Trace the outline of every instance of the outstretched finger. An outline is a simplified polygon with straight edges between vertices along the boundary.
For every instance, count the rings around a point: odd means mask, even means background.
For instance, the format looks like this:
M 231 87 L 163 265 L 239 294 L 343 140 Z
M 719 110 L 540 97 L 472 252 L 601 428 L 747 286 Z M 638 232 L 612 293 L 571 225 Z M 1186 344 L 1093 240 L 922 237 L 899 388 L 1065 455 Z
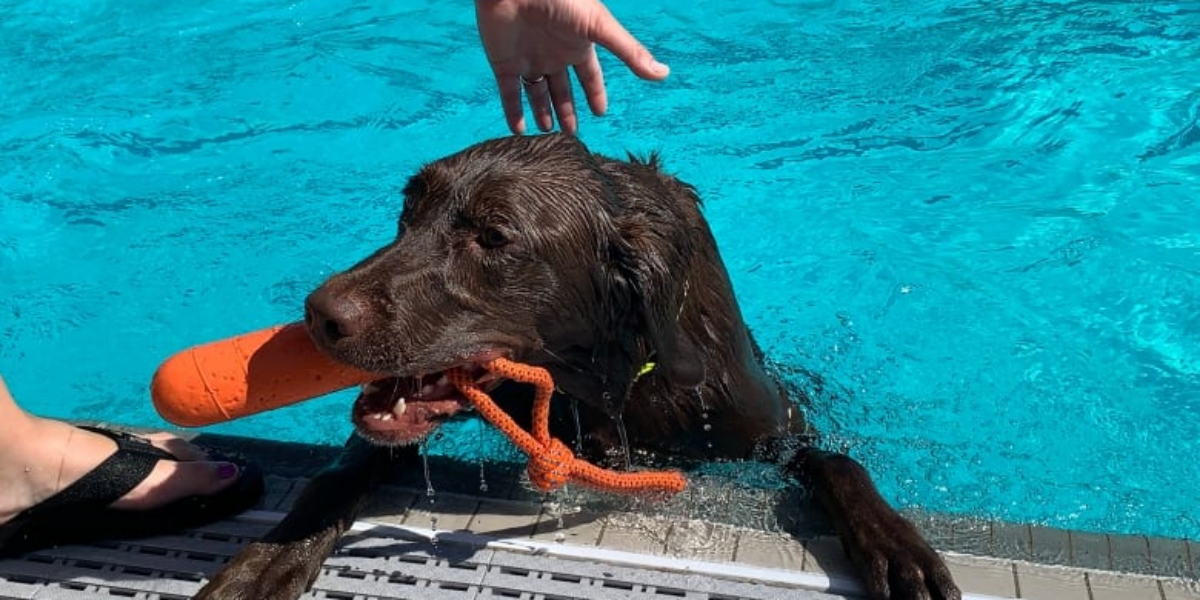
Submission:
M 524 111 L 522 92 L 522 86 L 518 77 L 497 73 L 496 77 L 502 106 L 508 126 L 513 133 L 517 135 L 523 134 L 525 130 Z
M 545 132 L 550 131 L 553 127 L 554 114 L 551 106 L 550 83 L 550 78 L 544 74 L 534 76 L 524 76 L 520 79 L 533 114 L 535 123 L 540 131 Z
M 571 81 L 569 72 L 565 70 L 560 73 L 548 77 L 548 91 L 555 115 L 563 132 L 574 135 L 578 129 L 578 121 L 571 86 Z
M 593 41 L 609 50 L 621 60 L 638 76 L 644 79 L 658 81 L 667 78 L 670 67 L 657 61 L 651 53 L 619 23 L 605 7 L 600 6 L 602 13 L 598 18 L 591 37 Z
M 607 108 L 607 101 L 604 76 L 593 46 L 587 59 L 582 63 L 575 66 L 575 74 L 584 92 L 589 108 L 594 115 L 601 115 L 605 113 Z

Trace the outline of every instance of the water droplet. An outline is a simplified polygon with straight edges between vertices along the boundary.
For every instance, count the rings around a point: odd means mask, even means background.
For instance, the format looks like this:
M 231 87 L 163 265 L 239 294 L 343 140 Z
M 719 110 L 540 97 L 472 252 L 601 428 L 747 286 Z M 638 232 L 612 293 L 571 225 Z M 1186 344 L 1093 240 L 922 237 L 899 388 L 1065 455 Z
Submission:
M 431 481 L 430 469 L 427 450 L 428 450 L 427 444 L 422 443 L 420 447 L 420 454 L 422 458 L 424 475 L 425 481 L 427 486 L 426 491 L 426 496 L 429 497 L 431 503 L 433 502 L 433 498 L 436 493 Z
M 624 454 L 624 466 L 625 470 L 629 470 L 632 466 L 632 454 L 629 439 L 623 418 L 623 415 L 618 414 L 615 418 L 617 429 L 621 444 L 621 448 Z
M 580 417 L 578 403 L 577 399 L 572 396 L 570 405 L 573 417 L 575 428 L 574 450 L 576 454 L 583 454 L 583 449 L 582 445 L 583 433 Z
M 563 532 L 556 532 L 554 537 L 555 543 L 561 543 L 565 542 L 566 536 Z
M 709 423 L 705 423 L 702 428 L 706 431 L 711 431 L 712 427 L 713 426 Z

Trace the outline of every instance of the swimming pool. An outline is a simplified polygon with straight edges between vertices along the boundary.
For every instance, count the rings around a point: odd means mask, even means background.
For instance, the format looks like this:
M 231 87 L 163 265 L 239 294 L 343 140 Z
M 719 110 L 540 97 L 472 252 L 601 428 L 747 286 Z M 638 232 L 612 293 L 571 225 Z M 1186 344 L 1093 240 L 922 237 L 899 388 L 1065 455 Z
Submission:
M 749 322 L 772 359 L 815 398 L 810 414 L 832 444 L 847 448 L 874 472 L 885 495 L 903 506 L 1084 530 L 1200 538 L 1200 152 L 1200 10 L 1189 4 L 1094 2 L 885 3 L 881 2 L 646 3 L 612 0 L 610 8 L 674 69 L 663 85 L 638 83 L 605 55 L 611 114 L 582 122 L 582 138 L 607 154 L 662 149 L 668 168 L 699 187 Z M 188 345 L 296 318 L 306 291 L 392 236 L 402 180 L 420 164 L 506 130 L 467 4 L 242 1 L 209 8 L 168 0 L 159 2 L 0 2 L 0 369 L 24 406 L 43 414 L 161 426 L 145 395 L 150 374 L 164 357 Z M 349 431 L 346 394 L 213 428 L 256 437 L 339 443 Z

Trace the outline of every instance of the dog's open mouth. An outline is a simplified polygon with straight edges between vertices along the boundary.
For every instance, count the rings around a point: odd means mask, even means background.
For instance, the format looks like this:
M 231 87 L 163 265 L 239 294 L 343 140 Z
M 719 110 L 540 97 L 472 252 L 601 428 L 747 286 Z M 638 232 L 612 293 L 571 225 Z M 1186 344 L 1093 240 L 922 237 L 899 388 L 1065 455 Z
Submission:
M 407 445 L 419 442 L 461 411 L 473 408 L 468 401 L 448 379 L 445 370 L 425 375 L 389 377 L 364 384 L 353 406 L 352 421 L 359 433 L 371 441 L 386 445 Z M 469 361 L 450 367 L 466 370 L 479 387 L 488 392 L 502 380 L 483 368 L 486 362 L 501 355 L 497 352 L 486 352 L 472 357 Z

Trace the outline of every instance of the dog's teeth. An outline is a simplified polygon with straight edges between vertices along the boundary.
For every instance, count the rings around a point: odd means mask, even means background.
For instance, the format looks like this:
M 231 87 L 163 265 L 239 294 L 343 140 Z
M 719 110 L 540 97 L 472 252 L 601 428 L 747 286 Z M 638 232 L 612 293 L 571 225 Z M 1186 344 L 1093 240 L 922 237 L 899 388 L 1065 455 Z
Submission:
M 449 382 L 447 375 L 443 373 L 437 381 L 437 385 L 442 386 L 447 385 Z
M 371 394 L 379 390 L 379 388 L 375 382 L 368 382 L 364 384 L 363 383 L 360 389 L 363 394 Z
M 406 413 L 406 403 L 405 398 L 399 398 L 395 404 L 390 415 L 394 415 L 395 417 L 399 417 Z

